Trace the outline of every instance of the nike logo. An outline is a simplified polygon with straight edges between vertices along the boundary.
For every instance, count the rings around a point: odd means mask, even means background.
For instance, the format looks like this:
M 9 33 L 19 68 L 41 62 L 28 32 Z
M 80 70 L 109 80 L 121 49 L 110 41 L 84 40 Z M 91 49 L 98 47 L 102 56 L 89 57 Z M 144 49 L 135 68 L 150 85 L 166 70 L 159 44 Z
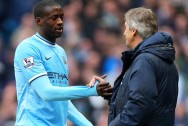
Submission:
M 52 57 L 45 57 L 46 60 L 48 60 Z

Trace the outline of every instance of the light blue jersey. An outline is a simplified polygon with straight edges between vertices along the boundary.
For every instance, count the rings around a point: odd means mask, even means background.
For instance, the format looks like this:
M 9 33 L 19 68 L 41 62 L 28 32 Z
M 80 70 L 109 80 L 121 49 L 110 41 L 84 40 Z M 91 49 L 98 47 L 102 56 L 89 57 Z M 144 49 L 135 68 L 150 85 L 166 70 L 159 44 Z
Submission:
M 63 100 L 55 95 L 57 101 L 53 101 L 53 99 L 50 101 L 46 101 L 40 97 L 36 91 L 31 84 L 34 81 L 45 76 L 49 78 L 51 84 L 55 87 L 66 87 L 69 85 L 68 78 L 68 63 L 66 54 L 63 48 L 54 43 L 52 43 L 42 37 L 37 33 L 36 34 L 20 43 L 16 50 L 14 62 L 16 82 L 18 104 L 16 121 L 15 125 L 18 126 L 26 126 L 24 125 L 31 126 L 66 126 L 66 122 L 68 113 L 68 107 L 69 101 L 69 94 L 67 94 L 67 100 Z M 85 96 L 97 95 L 95 90 L 94 93 L 89 93 Z M 39 87 L 41 88 L 37 90 L 43 89 L 43 87 Z M 66 97 L 66 93 L 65 95 L 64 97 Z M 86 89 L 89 90 L 91 89 Z

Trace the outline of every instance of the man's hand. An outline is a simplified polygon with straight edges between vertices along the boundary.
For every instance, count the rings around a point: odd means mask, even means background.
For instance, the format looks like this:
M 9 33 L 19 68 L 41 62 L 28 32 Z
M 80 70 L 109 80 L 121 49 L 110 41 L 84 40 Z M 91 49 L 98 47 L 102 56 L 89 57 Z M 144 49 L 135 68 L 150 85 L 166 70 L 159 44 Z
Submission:
M 99 83 L 99 79 L 101 83 L 102 82 L 105 82 L 104 77 L 105 79 L 107 75 L 105 74 L 99 77 L 97 76 L 93 76 L 93 77 L 89 84 L 86 84 L 86 86 L 93 87 L 94 85 Z
M 111 98 L 113 89 L 109 83 L 104 80 L 105 76 L 106 78 L 106 73 L 105 75 L 98 77 L 99 76 L 94 76 L 90 83 L 86 86 L 88 86 L 93 87 L 96 83 L 97 85 L 96 89 L 98 94 L 98 95 L 103 97 L 104 99 L 109 100 Z

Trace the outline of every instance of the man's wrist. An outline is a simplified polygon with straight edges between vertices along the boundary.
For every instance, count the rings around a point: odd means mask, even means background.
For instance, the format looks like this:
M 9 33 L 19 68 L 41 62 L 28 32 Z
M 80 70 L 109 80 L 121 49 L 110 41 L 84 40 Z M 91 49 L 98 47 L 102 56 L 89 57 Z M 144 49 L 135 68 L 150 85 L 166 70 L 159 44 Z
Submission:
M 97 90 L 98 81 L 97 84 L 95 81 L 95 85 L 93 87 L 89 87 L 89 94 L 92 96 L 99 96 Z

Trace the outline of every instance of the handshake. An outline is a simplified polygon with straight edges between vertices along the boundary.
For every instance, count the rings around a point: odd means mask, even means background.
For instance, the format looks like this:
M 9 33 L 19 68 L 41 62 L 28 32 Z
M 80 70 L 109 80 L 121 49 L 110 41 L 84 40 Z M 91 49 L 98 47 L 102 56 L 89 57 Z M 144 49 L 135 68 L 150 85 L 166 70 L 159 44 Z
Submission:
M 109 99 L 111 98 L 113 89 L 109 83 L 110 82 L 107 82 L 103 79 L 106 77 L 106 73 L 105 75 L 98 77 L 99 76 L 94 76 L 90 82 L 91 83 L 87 84 L 87 86 L 92 87 L 96 84 L 97 84 L 96 88 L 98 95 L 102 97 L 107 100 L 111 100 Z

